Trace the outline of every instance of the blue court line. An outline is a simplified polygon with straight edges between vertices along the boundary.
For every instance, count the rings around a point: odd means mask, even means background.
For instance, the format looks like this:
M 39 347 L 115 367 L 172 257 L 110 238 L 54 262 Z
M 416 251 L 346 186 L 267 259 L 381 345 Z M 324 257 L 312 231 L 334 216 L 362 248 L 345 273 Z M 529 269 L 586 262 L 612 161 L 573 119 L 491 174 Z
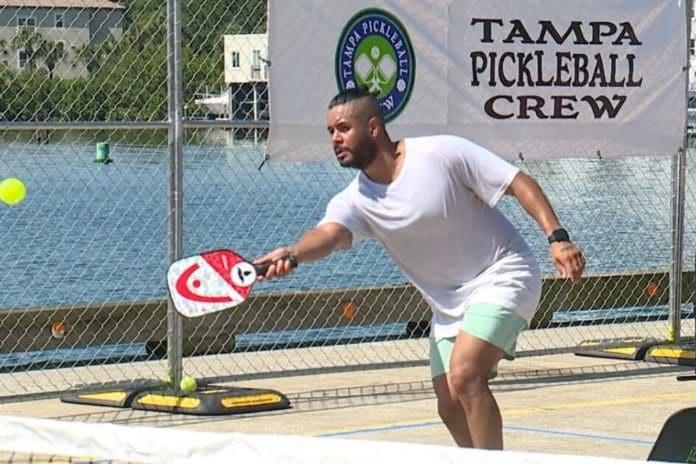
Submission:
M 336 437 L 371 433 L 389 431 L 393 431 L 409 429 L 432 427 L 433 426 L 443 426 L 442 421 L 431 421 L 433 422 L 428 422 L 408 424 L 397 424 L 389 426 L 357 429 L 315 435 L 318 437 Z
M 639 439 L 604 435 L 583 433 L 544 429 L 515 426 L 503 426 L 504 430 L 554 435 L 577 437 L 578 438 L 607 441 L 628 443 L 646 445 L 654 445 L 654 440 Z
M 547 429 L 523 427 L 519 426 L 510 425 L 502 427 L 506 431 L 534 433 L 561 436 L 569 436 L 579 438 L 604 441 L 630 443 L 644 445 L 653 445 L 654 441 L 649 440 L 593 434 L 563 431 Z M 431 427 L 436 426 L 445 426 L 439 421 L 426 422 L 409 424 L 398 424 L 390 426 L 367 428 L 321 434 L 315 435 L 319 437 L 336 437 L 383 432 L 389 432 L 401 430 Z

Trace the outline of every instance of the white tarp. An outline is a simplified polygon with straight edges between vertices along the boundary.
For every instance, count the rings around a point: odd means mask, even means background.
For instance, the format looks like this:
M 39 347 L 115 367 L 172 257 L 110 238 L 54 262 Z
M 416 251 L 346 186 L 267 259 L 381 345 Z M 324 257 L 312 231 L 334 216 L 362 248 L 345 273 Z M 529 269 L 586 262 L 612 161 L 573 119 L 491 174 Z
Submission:
M 326 126 L 327 103 L 340 89 L 354 85 L 367 86 L 378 92 L 389 122 L 388 128 L 393 138 L 446 132 L 467 137 L 510 160 L 522 156 L 529 159 L 597 156 L 674 155 L 683 144 L 686 118 L 687 45 L 686 2 L 671 0 L 527 0 L 523 1 L 437 0 L 269 0 L 269 30 L 271 126 L 267 150 L 272 159 L 315 160 L 332 157 Z

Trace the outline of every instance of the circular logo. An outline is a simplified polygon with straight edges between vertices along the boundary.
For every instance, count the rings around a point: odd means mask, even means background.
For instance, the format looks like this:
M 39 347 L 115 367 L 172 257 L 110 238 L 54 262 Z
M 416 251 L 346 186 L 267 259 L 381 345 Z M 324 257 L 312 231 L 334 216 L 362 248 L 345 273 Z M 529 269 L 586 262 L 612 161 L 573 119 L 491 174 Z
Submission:
M 339 37 L 335 58 L 336 79 L 340 91 L 362 86 L 377 95 L 387 122 L 396 118 L 408 103 L 415 80 L 415 56 L 413 46 L 404 26 L 391 14 L 383 10 L 371 8 L 359 11 L 348 21 Z
M 240 262 L 233 266 L 230 273 L 232 282 L 237 285 L 241 287 L 247 287 L 252 285 L 255 281 L 257 276 L 255 269 L 253 265 L 247 262 Z

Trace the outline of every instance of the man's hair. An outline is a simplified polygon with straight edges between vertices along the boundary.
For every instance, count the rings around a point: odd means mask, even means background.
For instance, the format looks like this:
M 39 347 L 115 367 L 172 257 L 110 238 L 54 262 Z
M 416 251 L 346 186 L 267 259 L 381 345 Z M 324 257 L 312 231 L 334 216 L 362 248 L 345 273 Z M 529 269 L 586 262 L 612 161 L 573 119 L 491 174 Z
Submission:
M 358 87 L 343 90 L 333 97 L 329 104 L 328 109 L 354 101 L 364 99 L 368 99 L 368 111 L 370 117 L 377 116 L 384 123 L 384 116 L 381 109 L 377 95 L 362 87 Z

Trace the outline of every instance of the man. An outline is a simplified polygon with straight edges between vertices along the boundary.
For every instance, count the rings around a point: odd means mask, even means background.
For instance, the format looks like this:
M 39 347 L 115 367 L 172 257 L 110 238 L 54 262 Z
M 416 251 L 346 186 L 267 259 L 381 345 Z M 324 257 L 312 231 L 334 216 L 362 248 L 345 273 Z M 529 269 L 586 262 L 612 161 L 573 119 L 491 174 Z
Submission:
M 394 142 L 388 135 L 378 100 L 365 90 L 355 89 L 339 93 L 329 104 L 327 126 L 336 157 L 341 166 L 359 169 L 356 178 L 329 202 L 324 217 L 316 227 L 304 233 L 294 245 L 279 248 L 258 259 L 255 263 L 272 263 L 263 279 L 284 276 L 293 270 L 292 257 L 299 263 L 321 259 L 337 249 L 347 249 L 360 239 L 373 238 L 379 241 L 431 306 L 433 313 L 430 338 L 431 370 L 440 416 L 459 446 L 495 449 L 503 448 L 501 414 L 487 383 L 501 358 L 514 359 L 516 338 L 528 325 L 536 309 L 541 293 L 540 271 L 533 255 L 517 231 L 495 206 L 503 194 L 512 195 L 538 224 L 549 241 L 551 258 L 562 277 L 578 282 L 586 265 L 581 252 L 570 240 L 541 189 L 533 179 L 502 159 L 468 140 L 448 135 L 410 138 Z

